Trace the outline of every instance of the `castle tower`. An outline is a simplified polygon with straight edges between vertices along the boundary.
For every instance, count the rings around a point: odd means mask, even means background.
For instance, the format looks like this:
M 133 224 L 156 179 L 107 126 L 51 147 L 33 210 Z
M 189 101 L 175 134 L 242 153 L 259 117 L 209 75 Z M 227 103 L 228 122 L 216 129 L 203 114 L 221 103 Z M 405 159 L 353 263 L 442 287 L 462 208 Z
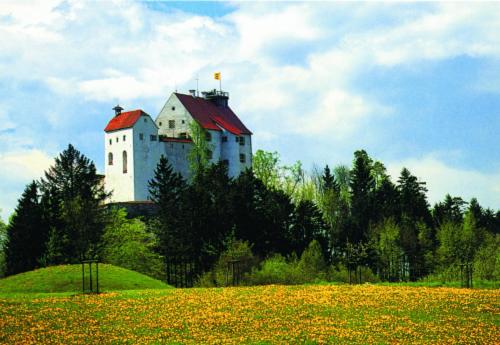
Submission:
M 160 158 L 160 145 L 158 139 L 158 129 L 151 117 L 142 110 L 137 110 L 122 112 L 123 108 L 115 106 L 115 115 L 105 128 L 105 180 L 106 190 L 112 192 L 111 202 L 144 201 L 149 199 L 148 182 L 153 178 L 155 169 Z

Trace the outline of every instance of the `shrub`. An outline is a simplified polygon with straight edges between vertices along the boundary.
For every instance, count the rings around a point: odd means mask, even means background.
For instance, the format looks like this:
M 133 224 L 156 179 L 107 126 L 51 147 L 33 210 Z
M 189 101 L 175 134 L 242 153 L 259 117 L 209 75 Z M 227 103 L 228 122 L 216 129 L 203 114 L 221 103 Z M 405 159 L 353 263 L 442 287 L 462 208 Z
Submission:
M 209 287 L 235 285 L 233 283 L 245 284 L 245 277 L 257 263 L 257 260 L 253 254 L 249 245 L 248 242 L 238 241 L 231 241 L 228 245 L 228 249 L 222 253 L 217 262 L 212 270 L 201 275 L 196 285 L 203 287 Z
M 304 278 L 298 266 L 299 266 L 296 258 L 292 258 L 288 261 L 281 255 L 277 254 L 267 259 L 261 263 L 261 267 L 258 269 L 253 269 L 251 273 L 247 278 L 247 282 L 252 285 L 281 284 L 300 284 L 305 282 Z
M 305 282 L 311 282 L 321 280 L 326 280 L 326 276 L 327 266 L 325 262 L 319 242 L 314 239 L 304 251 L 301 256 L 300 260 L 298 264 L 298 268 L 302 274 L 303 278 Z

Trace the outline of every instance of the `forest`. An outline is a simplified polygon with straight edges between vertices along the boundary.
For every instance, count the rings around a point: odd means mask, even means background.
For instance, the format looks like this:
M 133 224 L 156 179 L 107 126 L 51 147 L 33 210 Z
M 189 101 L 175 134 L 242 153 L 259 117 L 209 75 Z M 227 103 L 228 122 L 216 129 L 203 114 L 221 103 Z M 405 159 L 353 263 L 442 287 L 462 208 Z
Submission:
M 426 184 L 404 167 L 395 181 L 389 176 L 383 163 L 372 158 L 363 150 L 355 151 L 352 165 L 325 166 L 306 172 L 299 161 L 290 166 L 281 164 L 279 153 L 258 150 L 253 157 L 253 167 L 236 178 L 230 178 L 224 163 L 209 164 L 202 143 L 191 155 L 191 178 L 187 180 L 173 170 L 166 158 L 162 157 L 149 184 L 151 199 L 159 210 L 154 217 L 130 218 L 125 210 L 105 205 L 109 196 L 93 162 L 71 145 L 58 156 L 42 178 L 27 185 L 13 214 L 6 224 L 0 221 L 0 277 L 52 265 L 77 263 L 90 258 L 128 268 L 166 281 L 168 264 L 176 260 L 195 266 L 194 284 L 202 286 L 221 286 L 229 284 L 228 271 L 231 263 L 238 263 L 238 284 L 252 285 L 273 283 L 294 284 L 323 281 L 336 281 L 340 282 L 465 281 L 469 287 L 473 280 L 500 281 L 500 211 L 482 207 L 477 199 L 465 200 L 458 196 L 446 195 L 443 200 L 431 206 L 426 197 Z

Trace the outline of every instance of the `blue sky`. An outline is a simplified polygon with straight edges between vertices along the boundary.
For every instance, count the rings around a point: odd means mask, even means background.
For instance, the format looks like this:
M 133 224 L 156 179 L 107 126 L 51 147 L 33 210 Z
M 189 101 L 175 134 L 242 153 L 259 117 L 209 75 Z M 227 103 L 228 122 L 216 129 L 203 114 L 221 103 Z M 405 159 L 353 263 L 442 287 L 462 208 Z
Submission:
M 500 3 L 394 3 L 278 2 L 268 3 L 236 2 L 129 2 L 125 1 L 89 2 L 51 0 L 42 2 L 0 2 L 0 205 L 2 218 L 7 219 L 26 183 L 41 177 L 56 155 L 71 143 L 95 162 L 99 170 L 103 170 L 103 129 L 112 114 L 111 108 L 118 102 L 126 109 L 142 108 L 155 118 L 170 93 L 176 90 L 183 92 L 195 87 L 198 76 L 201 90 L 218 87 L 212 72 L 221 71 L 223 89 L 230 91 L 230 105 L 254 133 L 253 148 L 279 152 L 285 165 L 301 159 L 305 167 L 344 164 L 351 165 L 353 151 L 363 148 L 375 159 L 383 161 L 395 181 L 403 165 L 428 184 L 430 203 L 443 199 L 446 193 L 466 198 L 477 197 L 482 205 L 498 209 L 500 205 L 500 40 Z

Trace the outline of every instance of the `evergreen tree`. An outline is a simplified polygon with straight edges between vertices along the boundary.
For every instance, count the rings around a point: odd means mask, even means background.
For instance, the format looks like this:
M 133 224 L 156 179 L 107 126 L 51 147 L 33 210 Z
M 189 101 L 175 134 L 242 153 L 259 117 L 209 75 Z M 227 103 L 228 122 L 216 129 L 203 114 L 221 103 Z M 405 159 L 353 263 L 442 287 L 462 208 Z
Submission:
M 0 217 L 0 278 L 4 277 L 5 273 L 5 246 L 7 239 L 7 233 L 6 231 L 7 227 L 6 225 Z
M 408 269 L 405 273 L 411 280 L 415 280 L 423 274 L 422 266 L 423 258 L 423 254 L 419 247 L 418 236 L 419 229 L 418 225 L 421 221 L 428 226 L 432 225 L 431 216 L 428 203 L 427 203 L 425 182 L 418 181 L 417 177 L 413 176 L 408 169 L 403 168 L 399 177 L 397 189 L 399 193 L 400 207 L 401 245 L 405 253 L 405 259 Z
M 464 211 L 466 203 L 461 197 L 452 197 L 448 194 L 447 194 L 444 201 L 436 204 L 433 210 L 433 217 L 435 226 L 437 227 L 444 223 L 448 222 L 452 222 L 458 224 L 462 223 L 463 219 Z
M 354 152 L 355 158 L 353 168 L 351 172 L 350 186 L 351 194 L 351 215 L 352 219 L 350 232 L 349 235 L 349 242 L 356 244 L 366 239 L 368 232 L 368 228 L 373 215 L 373 194 L 375 183 L 371 170 L 372 164 L 372 160 L 364 150 Z
M 340 192 L 340 188 L 339 185 L 335 179 L 334 175 L 332 175 L 330 169 L 328 165 L 326 165 L 322 176 L 322 182 L 323 190 L 327 191 L 332 190 L 338 193 Z
M 190 256 L 192 251 L 191 244 L 191 238 L 184 223 L 185 218 L 184 211 L 184 194 L 187 188 L 187 184 L 179 173 L 175 173 L 167 159 L 162 155 L 154 173 L 154 178 L 149 183 L 149 191 L 151 200 L 158 205 L 158 214 L 157 233 L 159 240 L 159 244 L 160 254 L 167 259 L 182 256 Z
M 315 205 L 314 203 L 308 200 L 302 200 L 295 208 L 292 220 L 291 229 L 291 236 L 292 250 L 300 257 L 309 244 L 313 241 L 317 241 L 321 246 L 324 255 L 328 253 L 327 243 L 325 233 L 325 229 L 326 227 L 323 221 L 321 213 Z
M 11 219 L 7 228 L 7 238 L 5 251 L 6 271 L 8 275 L 15 274 L 31 270 L 39 266 L 38 261 L 42 255 L 47 237 L 46 229 L 42 221 L 42 216 L 37 185 L 34 181 L 27 186 L 18 202 L 15 212 Z
M 54 241 L 61 252 L 59 256 L 65 262 L 77 262 L 83 258 L 92 257 L 98 252 L 98 246 L 106 220 L 106 211 L 102 206 L 109 195 L 105 192 L 101 176 L 97 174 L 94 163 L 83 155 L 70 144 L 55 160 L 55 164 L 46 171 L 41 183 L 42 198 L 41 202 L 46 226 L 51 230 Z M 63 263 L 58 260 L 49 260 L 52 264 Z

